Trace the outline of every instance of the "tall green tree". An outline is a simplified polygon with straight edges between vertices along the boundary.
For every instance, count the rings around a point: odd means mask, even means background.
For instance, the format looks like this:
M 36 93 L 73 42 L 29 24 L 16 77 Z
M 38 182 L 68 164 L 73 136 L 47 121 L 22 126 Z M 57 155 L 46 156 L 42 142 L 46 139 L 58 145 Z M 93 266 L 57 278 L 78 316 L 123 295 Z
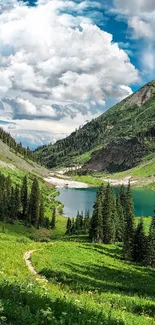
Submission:
M 119 194 L 120 196 L 120 200 L 123 211 L 124 217 L 125 220 L 126 218 L 126 198 L 127 200 L 126 193 L 126 189 L 124 185 L 123 184 L 120 188 Z
M 116 201 L 113 190 L 110 185 L 109 183 L 108 185 L 105 192 L 105 196 L 103 204 L 103 241 L 105 244 L 114 243 L 116 238 L 116 217 L 117 219 L 116 210 Z
M 72 223 L 70 218 L 67 219 L 66 230 L 66 234 L 70 235 L 71 233 Z
M 29 220 L 32 225 L 37 228 L 38 227 L 39 217 L 40 198 L 40 192 L 38 180 L 35 178 L 32 184 L 30 197 L 29 206 Z
M 133 260 L 136 262 L 142 262 L 144 263 L 146 256 L 146 242 L 147 240 L 144 231 L 143 219 L 141 217 L 141 219 L 137 227 L 134 235 L 133 250 Z
M 22 219 L 26 222 L 27 222 L 28 214 L 28 184 L 27 177 L 26 175 L 23 179 L 21 190 L 21 197 L 22 213 Z
M 121 242 L 125 241 L 124 240 L 125 227 L 125 223 L 123 209 L 121 202 L 120 196 L 120 192 L 117 197 L 116 204 L 117 211 L 116 232 L 116 241 Z
M 40 201 L 39 214 L 39 222 L 38 223 L 40 227 L 43 227 L 44 225 L 44 212 L 45 214 L 44 205 L 43 199 L 42 197 Z
M 19 217 L 21 203 L 20 196 L 20 190 L 18 185 L 16 185 L 14 193 L 14 218 L 16 221 Z
M 126 192 L 126 212 L 125 227 L 124 246 L 124 257 L 129 260 L 132 260 L 133 256 L 132 257 L 133 249 L 134 230 L 134 206 L 132 194 L 131 190 L 130 181 Z
M 89 236 L 92 242 L 99 242 L 99 243 L 103 241 L 103 224 L 102 207 L 102 203 L 101 199 L 100 192 L 98 192 L 96 197 L 96 201 L 94 205 L 92 218 L 91 219 L 90 227 Z
M 154 216 L 152 217 L 152 221 L 150 226 L 149 233 L 148 242 L 147 255 L 146 260 L 147 258 L 147 264 L 153 267 L 155 267 L 155 206 L 154 208 Z
M 51 229 L 55 229 L 56 227 L 56 211 L 55 206 L 52 212 L 52 216 L 51 223 L 50 222 Z

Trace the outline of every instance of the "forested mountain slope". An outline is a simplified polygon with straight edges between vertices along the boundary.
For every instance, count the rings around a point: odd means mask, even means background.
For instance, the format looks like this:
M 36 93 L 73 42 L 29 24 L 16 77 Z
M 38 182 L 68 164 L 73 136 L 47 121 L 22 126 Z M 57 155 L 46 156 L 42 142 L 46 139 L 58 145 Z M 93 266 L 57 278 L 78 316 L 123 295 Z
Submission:
M 67 165 L 75 163 L 86 163 L 85 168 L 90 169 L 114 171 L 124 170 L 136 166 L 141 160 L 145 156 L 155 150 L 155 145 L 154 141 L 155 135 L 155 81 L 151 81 L 135 93 L 113 107 L 100 116 L 73 133 L 65 139 L 58 141 L 53 145 L 49 145 L 38 149 L 36 153 L 42 163 L 50 167 L 55 167 L 61 165 Z

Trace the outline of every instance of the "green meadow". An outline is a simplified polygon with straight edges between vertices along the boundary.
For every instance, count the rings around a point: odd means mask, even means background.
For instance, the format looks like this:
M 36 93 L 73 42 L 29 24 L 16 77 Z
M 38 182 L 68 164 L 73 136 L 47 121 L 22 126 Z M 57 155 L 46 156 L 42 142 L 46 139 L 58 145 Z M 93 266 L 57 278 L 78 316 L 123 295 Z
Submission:
M 155 303 L 154 299 L 155 293 L 155 285 L 154 281 L 155 273 L 154 269 L 143 267 L 139 265 L 127 262 L 122 259 L 121 246 L 113 245 L 108 245 L 90 244 L 86 237 L 80 236 L 74 236 L 72 237 L 64 236 L 66 223 L 66 219 L 62 217 L 57 217 L 57 225 L 55 230 L 36 229 L 32 228 L 26 228 L 18 223 L 13 225 L 4 224 L 0 223 L 0 257 L 1 261 L 0 276 L 0 324 L 15 325 L 86 325 L 91 324 L 98 325 L 142 325 L 155 324 Z M 35 250 L 31 258 L 31 262 L 41 277 L 39 278 L 31 274 L 24 261 L 24 253 L 30 250 Z M 146 232 L 150 222 L 150 218 L 144 218 Z

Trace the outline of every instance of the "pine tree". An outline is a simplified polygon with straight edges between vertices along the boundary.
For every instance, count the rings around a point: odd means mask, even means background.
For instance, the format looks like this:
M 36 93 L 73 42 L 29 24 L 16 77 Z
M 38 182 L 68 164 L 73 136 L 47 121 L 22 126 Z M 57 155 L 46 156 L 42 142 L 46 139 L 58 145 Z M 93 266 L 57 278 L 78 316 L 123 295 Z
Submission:
M 132 260 L 133 256 L 132 257 L 133 249 L 134 230 L 134 206 L 133 202 L 131 189 L 130 182 L 129 182 L 126 194 L 126 212 L 125 227 L 124 246 L 124 257 L 129 260 Z
M 15 209 L 16 211 L 15 202 L 15 192 L 13 186 L 11 189 L 11 194 L 7 201 L 7 206 L 10 207 L 9 210 L 9 217 L 7 221 L 11 222 L 12 223 L 14 222 L 15 218 Z
M 99 242 L 99 243 L 103 241 L 103 224 L 102 207 L 102 203 L 101 199 L 100 192 L 98 192 L 96 197 L 96 201 L 94 205 L 93 214 L 91 219 L 89 235 L 91 241 L 94 242 Z
M 80 215 L 79 210 L 77 213 L 75 225 L 76 231 L 79 232 L 80 230 Z
M 32 184 L 31 191 L 29 206 L 29 218 L 30 222 L 33 226 L 37 228 L 38 226 L 39 219 L 39 215 L 40 197 L 40 191 L 39 187 L 38 180 L 35 178 Z
M 75 234 L 76 229 L 75 226 L 75 222 L 74 217 L 71 222 L 71 234 Z
M 121 242 L 124 240 L 125 224 L 123 209 L 122 204 L 121 206 L 120 194 L 118 194 L 116 202 L 117 214 L 116 232 L 116 241 Z
M 87 210 L 85 211 L 84 224 L 84 230 L 86 234 L 89 233 L 90 227 L 90 215 L 89 210 Z
M 6 209 L 6 198 L 5 200 L 6 194 L 5 182 L 5 178 L 0 172 L 0 221 L 4 221 L 5 217 Z
M 136 262 L 144 262 L 144 261 L 146 257 L 146 237 L 144 233 L 143 219 L 141 217 L 141 219 L 138 225 L 134 235 L 133 248 L 133 260 Z
M 52 217 L 50 225 L 51 229 L 55 229 L 56 227 L 56 209 L 54 208 L 52 213 Z
M 127 200 L 126 193 L 126 189 L 124 185 L 123 184 L 120 188 L 120 193 L 119 191 L 121 205 L 123 210 L 124 218 L 125 220 L 126 218 L 126 198 Z
M 153 215 L 152 220 L 149 231 L 148 246 L 147 253 L 147 257 L 146 257 L 148 265 L 153 266 L 151 267 L 155 267 L 155 207 L 154 209 L 154 217 Z
M 43 198 L 41 198 L 39 210 L 39 222 L 38 223 L 40 227 L 43 227 L 44 225 L 44 207 Z
M 6 195 L 5 199 L 6 201 L 6 216 L 5 218 L 8 222 L 9 218 L 11 218 L 12 204 L 12 197 L 11 199 L 12 191 L 12 182 L 10 176 L 8 176 L 5 181 Z
M 20 192 L 19 187 L 20 186 L 16 185 L 14 193 L 14 214 L 13 218 L 16 220 L 18 219 L 20 210 L 20 202 L 21 204 L 20 197 Z
M 105 244 L 114 243 L 116 238 L 116 217 L 117 219 L 116 210 L 116 201 L 114 195 L 114 193 L 109 183 L 108 185 L 105 192 L 105 198 L 103 204 L 103 241 Z
M 83 229 L 84 220 L 83 219 L 83 211 L 82 211 L 79 217 L 79 221 L 80 231 L 84 230 Z
M 27 223 L 28 213 L 28 184 L 27 177 L 26 175 L 23 179 L 23 181 L 21 189 L 21 196 L 22 212 L 22 218 L 25 222 L 26 223 Z
M 70 218 L 68 218 L 67 221 L 66 230 L 66 234 L 69 235 L 71 234 L 72 223 Z
M 48 217 L 44 217 L 44 226 L 46 229 L 50 229 L 50 221 Z

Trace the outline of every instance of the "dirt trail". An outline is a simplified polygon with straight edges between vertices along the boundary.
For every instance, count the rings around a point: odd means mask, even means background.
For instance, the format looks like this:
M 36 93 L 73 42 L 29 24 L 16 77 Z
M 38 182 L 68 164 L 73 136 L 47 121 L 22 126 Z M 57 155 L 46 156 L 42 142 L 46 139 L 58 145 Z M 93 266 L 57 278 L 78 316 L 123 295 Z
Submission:
M 26 265 L 30 271 L 31 273 L 31 274 L 35 276 L 37 281 L 46 282 L 48 282 L 48 280 L 44 277 L 38 274 L 34 267 L 33 266 L 30 260 L 31 255 L 37 250 L 31 250 L 26 252 L 25 251 L 24 258 Z

